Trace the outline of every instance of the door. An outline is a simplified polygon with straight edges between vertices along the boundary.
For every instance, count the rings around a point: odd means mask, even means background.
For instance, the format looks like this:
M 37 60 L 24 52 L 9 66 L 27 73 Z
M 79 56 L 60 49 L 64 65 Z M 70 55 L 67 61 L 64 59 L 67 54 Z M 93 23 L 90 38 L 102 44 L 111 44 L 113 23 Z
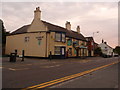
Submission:
M 61 57 L 64 58 L 65 58 L 65 47 L 61 47 Z
M 65 48 L 63 46 L 61 49 L 61 55 L 65 55 Z

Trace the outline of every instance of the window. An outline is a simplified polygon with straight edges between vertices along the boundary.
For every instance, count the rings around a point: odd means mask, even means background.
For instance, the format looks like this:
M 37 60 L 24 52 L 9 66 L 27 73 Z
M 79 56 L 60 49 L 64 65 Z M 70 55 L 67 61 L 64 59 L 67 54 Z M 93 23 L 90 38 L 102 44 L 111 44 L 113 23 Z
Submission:
M 77 52 L 75 48 L 74 50 L 74 54 L 78 53 Z
M 56 33 L 55 36 L 55 40 L 57 41 L 61 41 L 61 34 L 60 33 Z
M 72 45 L 72 39 L 68 39 L 67 41 L 67 45 L 70 46 Z
M 81 45 L 85 45 L 84 41 L 83 43 L 82 41 Z
M 77 45 L 79 45 L 79 41 L 77 39 L 76 44 Z
M 92 41 L 91 43 L 92 47 L 94 44 Z
M 109 50 L 107 49 L 109 48 L 105 47 L 105 51 Z
M 29 37 L 26 37 L 24 38 L 25 42 L 29 42 Z
M 61 47 L 63 48 L 61 48 L 62 52 L 62 53 L 60 54 L 65 55 L 65 48 Z
M 65 42 L 65 34 L 62 33 L 62 42 Z
M 55 41 L 64 42 L 65 42 L 65 34 L 63 33 L 56 33 L 55 36 Z
M 58 46 L 55 46 L 55 55 L 61 55 L 60 49 L 62 49 Z

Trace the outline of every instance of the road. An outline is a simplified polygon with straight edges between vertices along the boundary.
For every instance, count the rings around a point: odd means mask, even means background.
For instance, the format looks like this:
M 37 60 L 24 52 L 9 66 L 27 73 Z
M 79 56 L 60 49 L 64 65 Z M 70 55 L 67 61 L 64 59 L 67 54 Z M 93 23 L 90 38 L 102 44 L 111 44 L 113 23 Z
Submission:
M 118 64 L 116 64 L 105 68 L 91 73 L 77 78 L 64 82 L 60 84 L 55 85 L 49 88 L 118 88 Z
M 53 80 L 54 80 L 67 76 L 75 74 L 86 71 L 87 70 L 93 69 L 110 63 L 118 61 L 118 57 L 108 58 L 92 57 L 90 58 L 82 59 L 78 59 L 74 58 L 62 60 L 63 59 L 57 60 L 59 59 L 50 60 L 52 61 L 41 59 L 33 59 L 25 58 L 25 61 L 23 62 L 21 62 L 18 58 L 16 63 L 12 63 L 8 62 L 9 60 L 9 58 L 3 58 L 2 63 L 3 61 L 2 70 L 2 79 L 3 79 L 2 83 L 2 87 L 5 88 L 25 88 L 36 85 Z M 102 75 L 104 76 L 104 74 L 103 74 L 105 71 L 101 71 L 101 73 L 99 72 L 94 75 L 90 75 L 95 77 L 94 78 L 93 82 L 95 80 L 96 82 L 93 83 L 95 83 L 97 82 L 97 80 L 96 75 L 101 74 Z M 110 68 L 109 68 L 105 70 L 109 73 L 112 73 L 113 69 L 117 74 L 117 68 L 113 67 L 112 69 Z M 116 86 L 117 88 L 116 82 L 117 84 L 118 78 L 115 78 L 115 82 L 116 81 L 112 87 L 113 88 Z M 116 74 L 114 76 L 114 73 L 111 77 L 114 77 Z M 110 78 L 109 76 L 111 75 L 108 75 L 108 78 Z M 111 70 L 111 72 L 108 71 L 108 70 Z M 111 87 L 107 86 L 110 88 L 112 88 Z M 107 73 L 105 74 L 106 76 L 107 74 Z M 114 81 L 112 82 L 111 80 L 112 84 Z M 80 83 L 83 84 L 85 83 Z M 60 86 L 63 87 L 65 86 Z M 75 82 L 77 82 L 76 80 Z M 101 85 L 100 87 L 102 87 Z M 89 83 L 88 84 L 89 86 Z

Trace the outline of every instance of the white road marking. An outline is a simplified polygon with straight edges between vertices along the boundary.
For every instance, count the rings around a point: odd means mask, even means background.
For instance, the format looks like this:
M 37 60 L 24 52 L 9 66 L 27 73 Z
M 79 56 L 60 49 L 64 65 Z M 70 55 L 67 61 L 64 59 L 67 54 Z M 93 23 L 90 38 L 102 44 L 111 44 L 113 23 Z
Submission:
M 22 70 L 28 70 L 30 68 L 23 68 L 19 69 L 9 68 L 8 69 L 13 71 Z
M 7 68 L 10 70 L 15 71 L 16 69 L 11 68 Z
M 59 63 L 58 65 L 50 66 L 42 66 L 42 68 L 47 68 L 58 67 L 62 65 L 63 64 L 60 65 Z

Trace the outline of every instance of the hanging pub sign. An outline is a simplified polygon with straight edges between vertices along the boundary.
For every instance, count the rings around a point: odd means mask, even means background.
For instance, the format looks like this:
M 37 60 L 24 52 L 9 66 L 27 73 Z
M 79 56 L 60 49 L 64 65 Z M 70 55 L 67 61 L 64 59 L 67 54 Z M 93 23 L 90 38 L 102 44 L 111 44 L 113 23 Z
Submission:
M 41 41 L 44 36 L 39 36 L 35 38 L 38 40 L 38 45 L 42 44 L 41 43 Z

